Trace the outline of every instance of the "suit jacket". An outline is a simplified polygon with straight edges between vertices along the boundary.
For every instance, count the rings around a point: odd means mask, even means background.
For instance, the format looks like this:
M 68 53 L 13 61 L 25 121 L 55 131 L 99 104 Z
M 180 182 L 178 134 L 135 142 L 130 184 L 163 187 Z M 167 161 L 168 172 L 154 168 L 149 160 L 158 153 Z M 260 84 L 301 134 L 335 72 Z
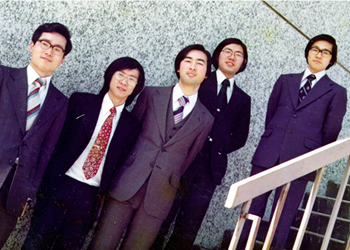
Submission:
M 19 157 L 19 162 L 16 168 L 7 199 L 7 211 L 15 216 L 20 216 L 28 198 L 34 199 L 34 198 L 50 157 L 54 149 L 64 122 L 67 108 L 67 98 L 51 83 L 48 90 L 46 98 L 36 119 L 28 133 L 26 133 L 27 93 L 28 89 L 26 68 L 17 69 L 0 66 L 0 142 L 0 187 L 3 185 L 5 180 L 15 163 L 16 158 Z
M 244 146 L 248 137 L 250 120 L 250 116 L 251 98 L 235 84 L 233 90 L 231 97 L 225 109 L 221 115 L 217 117 L 217 101 L 218 97 L 217 92 L 217 82 L 216 71 L 211 73 L 210 77 L 203 82 L 199 90 L 199 97 L 201 101 L 216 119 L 209 136 L 205 143 L 209 144 L 210 152 L 210 164 L 212 177 L 215 183 L 219 185 L 226 172 L 227 164 L 227 154 L 228 154 Z M 202 153 L 201 151 L 192 165 L 196 165 L 196 162 L 201 162 L 199 158 L 206 157 L 202 155 L 207 153 L 204 145 Z
M 46 193 L 54 191 L 62 184 L 65 174 L 78 158 L 86 147 L 92 137 L 99 115 L 104 95 L 97 95 L 85 93 L 74 93 L 70 98 L 68 108 L 67 117 L 54 153 L 50 160 L 42 185 L 42 191 Z M 139 120 L 135 117 L 124 108 L 110 143 L 106 156 L 99 189 L 99 194 L 103 195 L 109 184 L 114 172 L 124 159 L 134 143 L 137 137 L 140 126 Z
M 145 211 L 149 214 L 158 218 L 165 219 L 170 209 L 179 185 L 180 178 L 201 148 L 213 124 L 213 118 L 210 113 L 198 99 L 192 111 L 186 121 L 173 137 L 166 139 L 168 106 L 172 98 L 172 87 L 146 87 L 139 97 L 139 98 L 132 112 L 144 123 L 135 145 L 125 161 L 122 167 L 118 172 L 111 186 L 111 190 L 110 195 L 115 199 L 121 201 L 127 200 L 134 196 L 137 191 L 148 181 L 147 189 L 144 200 Z
M 267 112 L 266 116 L 265 129 L 252 160 L 252 164 L 267 168 L 274 166 L 278 160 L 281 163 L 301 155 L 336 140 L 341 128 L 343 117 L 346 111 L 347 96 L 346 89 L 334 82 L 326 75 L 321 78 L 311 90 L 302 102 L 298 105 L 298 94 L 303 73 L 298 74 L 293 74 L 281 75 L 275 84 L 269 100 Z

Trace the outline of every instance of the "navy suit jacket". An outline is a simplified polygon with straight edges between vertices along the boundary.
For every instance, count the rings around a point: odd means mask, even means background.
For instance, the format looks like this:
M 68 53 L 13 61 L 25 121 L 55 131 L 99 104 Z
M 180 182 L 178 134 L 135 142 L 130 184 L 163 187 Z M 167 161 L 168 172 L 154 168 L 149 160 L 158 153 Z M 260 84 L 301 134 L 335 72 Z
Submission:
M 86 147 L 92 137 L 99 115 L 104 95 L 97 95 L 85 93 L 73 93 L 69 100 L 68 110 L 65 123 L 54 153 L 51 158 L 41 186 L 41 191 L 45 194 L 56 190 L 56 188 L 62 185 L 65 174 L 78 158 Z M 102 196 L 107 188 L 115 170 L 119 167 L 134 143 L 137 137 L 140 126 L 139 121 L 130 113 L 124 108 L 121 115 L 108 149 L 100 183 L 99 194 Z
M 4 182 L 14 165 L 17 157 L 19 157 L 19 162 L 16 168 L 7 199 L 7 211 L 15 216 L 20 216 L 24 206 L 29 198 L 34 199 L 42 177 L 60 134 L 65 118 L 67 106 L 67 98 L 50 83 L 46 98 L 36 119 L 28 133 L 25 132 L 26 124 L 27 102 L 27 93 L 28 89 L 26 68 L 17 69 L 0 66 L 0 153 L 0 188 L 3 186 Z
M 302 102 L 298 105 L 298 94 L 303 73 L 298 74 L 293 74 L 281 75 L 275 84 L 269 100 L 267 112 L 266 116 L 265 129 L 252 160 L 252 164 L 267 168 L 274 166 L 277 162 L 281 163 L 301 155 L 336 140 L 341 128 L 343 118 L 346 111 L 347 96 L 346 89 L 334 82 L 326 75 L 321 78 L 311 90 Z
M 210 148 L 210 162 L 208 163 L 204 162 L 204 164 L 210 166 L 213 179 L 216 184 L 219 185 L 226 172 L 227 166 L 227 154 L 239 149 L 245 145 L 249 131 L 250 118 L 251 98 L 235 84 L 234 85 L 231 97 L 225 109 L 221 115 L 217 118 L 217 98 L 218 100 L 217 90 L 218 86 L 217 81 L 216 71 L 211 73 L 208 79 L 203 82 L 199 90 L 199 97 L 201 101 L 214 117 L 216 117 L 210 135 L 206 141 L 202 151 L 197 156 L 193 163 L 192 163 L 188 173 L 186 173 L 185 184 L 193 178 L 186 175 L 191 175 L 191 170 L 195 171 L 195 168 L 198 171 L 203 162 L 202 158 L 206 159 L 209 158 L 202 154 L 207 154 L 206 148 Z

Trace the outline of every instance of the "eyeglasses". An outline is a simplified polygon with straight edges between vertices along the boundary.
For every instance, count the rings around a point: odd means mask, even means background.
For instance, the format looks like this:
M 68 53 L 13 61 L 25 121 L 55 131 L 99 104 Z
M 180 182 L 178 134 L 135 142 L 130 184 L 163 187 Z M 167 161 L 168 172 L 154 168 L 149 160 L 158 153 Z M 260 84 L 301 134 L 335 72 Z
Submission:
M 133 86 L 133 87 L 137 85 L 137 83 L 138 79 L 136 77 L 130 76 L 127 75 L 120 71 L 117 71 L 114 75 L 116 79 L 116 80 L 120 81 L 124 81 L 122 80 L 127 79 L 126 82 L 129 86 Z
M 228 48 L 226 48 L 222 50 L 223 54 L 228 57 L 229 57 L 233 55 L 235 55 L 233 56 L 237 59 L 242 59 L 244 57 L 242 52 L 238 51 L 235 51 L 235 52 Z
M 322 50 L 317 47 L 311 47 L 310 52 L 314 55 L 316 55 L 320 53 L 321 51 L 321 55 L 325 58 L 327 58 L 331 56 L 332 54 L 332 52 L 328 51 L 330 50 L 324 49 Z
M 39 44 L 42 49 L 47 50 L 52 47 L 52 50 L 54 54 L 59 55 L 63 55 L 65 51 L 63 48 L 58 45 L 52 45 L 49 41 L 41 39 L 42 40 L 38 40 Z

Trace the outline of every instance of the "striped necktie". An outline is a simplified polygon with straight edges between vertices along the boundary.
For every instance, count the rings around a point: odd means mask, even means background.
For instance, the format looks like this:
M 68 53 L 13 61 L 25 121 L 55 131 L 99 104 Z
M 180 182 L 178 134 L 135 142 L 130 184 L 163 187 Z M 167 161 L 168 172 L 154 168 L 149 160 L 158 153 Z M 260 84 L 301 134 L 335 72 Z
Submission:
M 178 99 L 178 100 L 180 104 L 180 107 L 176 110 L 173 112 L 174 118 L 174 120 L 175 124 L 179 123 L 183 118 L 183 113 L 184 107 L 189 100 L 187 97 L 183 96 Z
M 316 79 L 316 76 L 312 74 L 311 74 L 307 77 L 307 81 L 304 85 L 299 91 L 299 103 L 303 102 L 302 101 L 306 96 L 311 89 L 312 83 L 312 81 Z
M 40 110 L 41 104 L 40 102 L 39 91 L 42 86 L 46 85 L 46 79 L 37 78 L 29 87 L 29 92 L 27 100 L 27 116 L 26 127 L 26 131 L 27 133 L 33 124 Z

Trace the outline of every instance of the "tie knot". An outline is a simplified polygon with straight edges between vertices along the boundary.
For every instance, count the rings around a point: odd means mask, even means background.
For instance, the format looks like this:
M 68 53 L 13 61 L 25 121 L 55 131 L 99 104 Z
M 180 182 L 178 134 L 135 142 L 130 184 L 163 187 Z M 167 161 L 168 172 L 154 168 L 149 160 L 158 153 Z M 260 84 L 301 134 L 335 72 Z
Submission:
M 178 100 L 180 104 L 180 106 L 185 106 L 188 101 L 189 103 L 189 99 L 185 96 L 183 96 L 178 99 Z
M 316 79 L 316 76 L 314 74 L 310 74 L 307 78 L 308 80 L 312 81 Z
M 37 87 L 41 87 L 46 85 L 46 79 L 41 78 L 37 78 L 34 82 L 33 84 Z
M 110 109 L 110 113 L 113 115 L 117 114 L 116 113 L 116 109 L 117 108 L 113 107 Z
M 221 83 L 223 87 L 224 86 L 227 87 L 231 84 L 230 83 L 228 79 L 226 79 Z

